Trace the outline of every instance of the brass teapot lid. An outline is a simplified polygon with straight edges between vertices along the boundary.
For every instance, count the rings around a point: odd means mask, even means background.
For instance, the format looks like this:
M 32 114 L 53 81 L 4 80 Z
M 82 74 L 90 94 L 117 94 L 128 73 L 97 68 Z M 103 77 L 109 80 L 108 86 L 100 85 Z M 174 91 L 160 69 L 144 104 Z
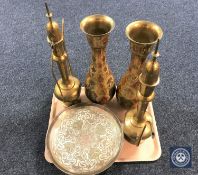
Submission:
M 111 111 L 104 107 L 99 105 L 87 104 L 78 104 L 70 107 L 63 111 L 52 123 L 48 131 L 47 136 L 47 145 L 54 163 L 59 169 L 66 173 L 71 174 L 80 175 L 78 174 L 90 175 L 97 174 L 103 171 L 112 165 L 118 156 L 122 146 L 123 133 L 121 125 L 119 121 L 115 115 Z

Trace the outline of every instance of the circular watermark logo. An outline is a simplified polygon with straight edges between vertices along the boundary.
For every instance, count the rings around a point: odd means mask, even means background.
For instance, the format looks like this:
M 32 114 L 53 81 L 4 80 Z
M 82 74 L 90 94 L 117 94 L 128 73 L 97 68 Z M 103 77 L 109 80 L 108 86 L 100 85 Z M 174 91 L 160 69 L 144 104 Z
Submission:
M 191 156 L 188 150 L 184 148 L 178 148 L 174 150 L 171 155 L 171 160 L 172 162 L 175 166 L 180 168 L 185 167 L 189 164 L 191 160 Z

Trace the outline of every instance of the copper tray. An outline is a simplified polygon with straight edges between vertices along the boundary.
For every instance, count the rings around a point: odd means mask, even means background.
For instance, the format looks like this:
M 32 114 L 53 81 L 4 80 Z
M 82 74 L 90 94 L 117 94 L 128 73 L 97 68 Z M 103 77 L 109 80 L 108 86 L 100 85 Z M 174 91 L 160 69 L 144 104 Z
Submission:
M 125 140 L 123 142 L 123 146 L 119 156 L 118 157 L 116 161 L 117 162 L 128 162 L 149 161 L 154 161 L 160 158 L 161 154 L 161 147 L 155 119 L 152 103 L 149 103 L 147 110 L 148 111 L 152 114 L 153 118 L 154 127 L 153 128 L 155 135 L 154 139 L 150 137 L 150 138 L 146 140 L 138 147 L 129 143 Z M 62 102 L 58 100 L 55 96 L 53 96 L 52 101 L 51 110 L 49 119 L 49 123 L 48 127 L 49 127 L 55 117 L 61 112 L 65 109 L 65 107 Z M 115 95 L 114 97 L 109 104 L 105 105 L 107 107 L 117 115 L 122 123 L 123 122 L 126 110 L 122 109 L 117 103 Z M 53 163 L 53 159 L 50 155 L 49 151 L 45 145 L 45 150 L 44 154 L 45 158 L 49 163 Z M 91 103 L 90 102 L 85 95 L 84 90 L 84 88 L 82 88 L 81 95 L 81 101 L 86 103 L 87 102 Z

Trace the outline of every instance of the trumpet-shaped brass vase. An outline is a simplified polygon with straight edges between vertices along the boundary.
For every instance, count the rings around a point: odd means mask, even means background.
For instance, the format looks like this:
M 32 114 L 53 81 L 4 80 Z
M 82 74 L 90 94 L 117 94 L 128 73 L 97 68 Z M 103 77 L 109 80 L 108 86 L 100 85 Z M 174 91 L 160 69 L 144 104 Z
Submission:
M 130 46 L 132 54 L 131 58 L 131 62 L 128 69 L 124 75 L 122 76 L 117 88 L 117 99 L 121 106 L 128 108 L 136 104 L 138 100 L 137 99 L 137 93 L 139 86 L 139 82 L 138 78 L 142 70 L 143 65 L 148 55 L 151 51 L 154 45 L 156 44 L 157 40 L 162 38 L 163 32 L 161 28 L 156 24 L 148 21 L 137 21 L 130 23 L 126 28 L 126 35 L 127 37 L 130 41 Z
M 108 42 L 108 38 L 110 33 L 113 29 L 115 24 L 114 23 L 113 19 L 107 16 L 96 14 L 97 15 L 88 16 L 83 19 L 80 24 L 81 29 L 86 35 L 88 42 L 91 47 L 92 51 L 92 62 L 90 66 L 89 71 L 87 74 L 85 82 L 85 92 L 87 97 L 92 101 L 96 103 L 103 104 L 104 104 L 111 100 L 115 93 L 115 83 L 113 75 L 106 62 L 106 47 Z

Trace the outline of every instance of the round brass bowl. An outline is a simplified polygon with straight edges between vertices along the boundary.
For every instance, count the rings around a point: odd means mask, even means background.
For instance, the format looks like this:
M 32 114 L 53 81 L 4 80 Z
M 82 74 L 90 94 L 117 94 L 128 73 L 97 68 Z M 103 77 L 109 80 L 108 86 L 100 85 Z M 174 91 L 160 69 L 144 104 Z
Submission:
M 68 108 L 61 113 L 52 123 L 49 128 L 47 135 L 47 145 L 54 163 L 57 168 L 68 174 L 79 175 L 90 175 L 97 174 L 105 170 L 113 164 L 119 154 L 122 146 L 123 132 L 121 125 L 117 117 L 108 109 L 102 106 L 93 104 L 78 104 Z

